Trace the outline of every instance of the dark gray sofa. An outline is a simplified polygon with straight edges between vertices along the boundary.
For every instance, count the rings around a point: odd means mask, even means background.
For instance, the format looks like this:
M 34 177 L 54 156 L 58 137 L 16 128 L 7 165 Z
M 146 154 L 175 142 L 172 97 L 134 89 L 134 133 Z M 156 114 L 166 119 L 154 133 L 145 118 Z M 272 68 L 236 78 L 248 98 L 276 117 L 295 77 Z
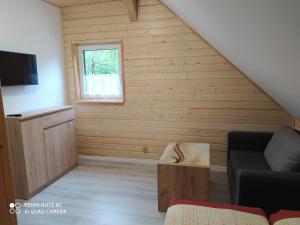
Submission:
M 264 153 L 274 133 L 244 132 L 228 132 L 228 176 L 231 194 L 232 203 L 238 205 L 258 207 L 262 208 L 268 215 L 281 209 L 300 210 L 300 169 L 293 169 L 297 171 L 273 171 L 266 160 Z

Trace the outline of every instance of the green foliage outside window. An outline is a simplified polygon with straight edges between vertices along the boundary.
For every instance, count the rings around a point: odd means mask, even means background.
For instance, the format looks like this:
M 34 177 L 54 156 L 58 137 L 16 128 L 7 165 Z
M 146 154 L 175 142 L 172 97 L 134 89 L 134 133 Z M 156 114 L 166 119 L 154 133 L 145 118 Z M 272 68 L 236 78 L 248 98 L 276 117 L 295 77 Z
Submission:
M 110 74 L 119 74 L 119 58 L 118 49 L 103 49 L 99 50 L 85 50 L 83 54 L 84 54 L 84 63 L 85 75 Z

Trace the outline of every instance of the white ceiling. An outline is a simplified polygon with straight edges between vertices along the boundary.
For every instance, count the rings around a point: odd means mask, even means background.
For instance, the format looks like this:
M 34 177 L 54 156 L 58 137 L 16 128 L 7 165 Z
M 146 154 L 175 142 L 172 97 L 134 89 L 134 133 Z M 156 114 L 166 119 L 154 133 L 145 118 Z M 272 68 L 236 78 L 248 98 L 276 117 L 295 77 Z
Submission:
M 234 64 L 238 67 L 271 96 L 293 116 L 300 119 L 300 0 L 184 0 L 160 0 L 165 4 L 179 16 Z

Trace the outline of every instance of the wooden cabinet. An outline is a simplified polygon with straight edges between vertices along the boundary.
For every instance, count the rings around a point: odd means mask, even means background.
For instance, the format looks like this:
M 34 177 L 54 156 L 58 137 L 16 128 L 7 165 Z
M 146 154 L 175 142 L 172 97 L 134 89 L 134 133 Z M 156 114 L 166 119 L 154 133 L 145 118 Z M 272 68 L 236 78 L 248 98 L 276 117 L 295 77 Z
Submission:
M 21 118 L 14 118 L 7 117 L 6 121 L 11 159 L 11 165 L 13 172 L 15 184 L 15 189 L 16 197 L 22 199 L 28 199 L 61 176 L 72 168 L 77 164 L 77 153 L 75 141 L 75 115 L 73 107 L 69 106 L 55 108 L 23 114 Z

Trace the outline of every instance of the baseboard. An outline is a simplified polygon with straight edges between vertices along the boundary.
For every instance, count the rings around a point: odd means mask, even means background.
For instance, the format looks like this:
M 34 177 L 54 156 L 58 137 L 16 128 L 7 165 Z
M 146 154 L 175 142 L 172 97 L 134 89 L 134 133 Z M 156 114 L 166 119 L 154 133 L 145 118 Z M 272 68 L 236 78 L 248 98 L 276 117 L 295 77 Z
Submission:
M 79 161 L 79 165 L 83 160 L 92 160 L 101 162 L 105 162 L 122 163 L 130 163 L 134 164 L 151 165 L 155 165 L 157 164 L 157 160 L 145 159 L 131 159 L 127 158 L 111 157 L 104 156 L 90 155 L 86 155 L 80 154 L 78 157 Z
M 80 154 L 78 158 L 79 160 L 79 164 L 85 160 L 92 160 L 102 162 L 124 163 L 138 164 L 147 165 L 156 165 L 158 161 L 159 160 L 143 159 L 134 159 L 124 158 L 110 157 L 104 156 L 90 155 L 86 155 Z M 210 165 L 210 170 L 214 172 L 224 172 L 224 174 L 227 170 L 227 167 L 219 166 L 212 165 L 211 167 Z

